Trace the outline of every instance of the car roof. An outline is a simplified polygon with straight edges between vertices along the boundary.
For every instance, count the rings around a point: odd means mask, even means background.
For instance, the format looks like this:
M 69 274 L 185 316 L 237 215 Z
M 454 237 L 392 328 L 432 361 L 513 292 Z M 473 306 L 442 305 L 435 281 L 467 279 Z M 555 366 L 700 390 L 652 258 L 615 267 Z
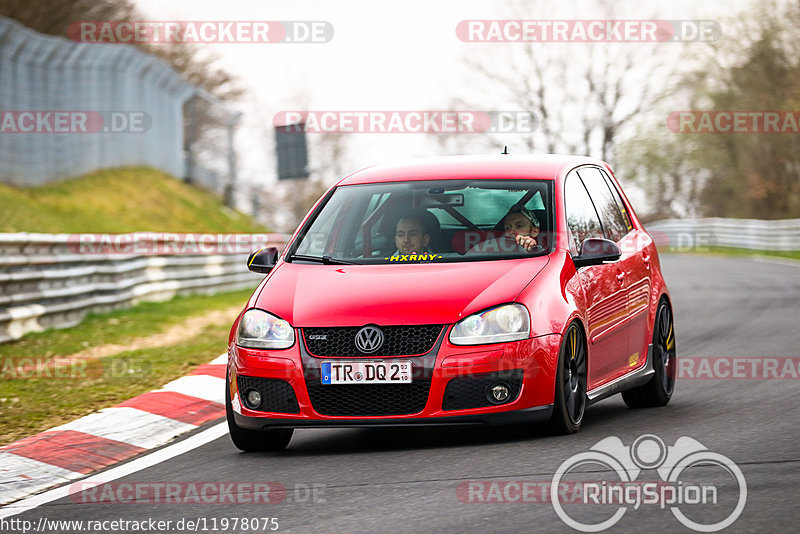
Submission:
M 544 155 L 503 155 L 481 156 L 451 156 L 411 160 L 400 163 L 375 165 L 356 172 L 342 179 L 338 185 L 349 185 L 382 182 L 442 179 L 555 179 L 561 174 L 579 165 L 593 164 L 608 168 L 604 162 L 592 158 L 569 155 L 546 154 Z

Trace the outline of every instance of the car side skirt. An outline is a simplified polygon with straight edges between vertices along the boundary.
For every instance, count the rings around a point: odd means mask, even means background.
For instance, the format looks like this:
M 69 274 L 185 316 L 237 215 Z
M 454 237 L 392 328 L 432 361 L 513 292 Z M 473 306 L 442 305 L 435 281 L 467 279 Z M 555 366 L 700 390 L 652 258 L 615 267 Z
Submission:
M 647 356 L 645 364 L 640 368 L 596 388 L 587 393 L 588 404 L 592 404 L 606 398 L 626 390 L 644 385 L 650 380 L 655 373 L 653 366 L 653 345 L 649 344 L 647 352 Z

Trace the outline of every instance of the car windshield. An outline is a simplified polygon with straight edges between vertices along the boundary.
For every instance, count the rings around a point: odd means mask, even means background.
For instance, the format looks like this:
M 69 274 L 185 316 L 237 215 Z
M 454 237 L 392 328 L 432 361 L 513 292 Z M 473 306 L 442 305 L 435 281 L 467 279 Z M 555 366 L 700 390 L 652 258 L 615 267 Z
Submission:
M 289 261 L 301 262 L 375 264 L 502 260 L 547 254 L 553 242 L 552 181 L 548 180 L 458 180 L 391 182 L 341 186 L 335 189 L 310 217 L 289 250 Z M 512 232 L 535 237 L 535 245 L 527 248 L 518 245 Z

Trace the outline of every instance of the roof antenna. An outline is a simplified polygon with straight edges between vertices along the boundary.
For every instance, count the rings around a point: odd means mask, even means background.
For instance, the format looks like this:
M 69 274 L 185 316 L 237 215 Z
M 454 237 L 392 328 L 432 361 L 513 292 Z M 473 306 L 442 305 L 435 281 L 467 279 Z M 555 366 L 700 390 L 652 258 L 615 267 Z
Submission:
M 505 155 L 509 155 L 509 154 L 507 146 L 504 146 L 504 151 L 500 154 Z

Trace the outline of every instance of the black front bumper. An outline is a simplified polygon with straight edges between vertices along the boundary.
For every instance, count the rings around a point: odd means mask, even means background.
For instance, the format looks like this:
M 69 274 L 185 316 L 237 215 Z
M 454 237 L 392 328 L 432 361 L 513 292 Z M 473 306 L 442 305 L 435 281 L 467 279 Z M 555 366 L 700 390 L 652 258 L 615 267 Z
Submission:
M 375 427 L 401 427 L 455 425 L 494 425 L 527 424 L 543 422 L 551 417 L 553 405 L 547 405 L 518 410 L 494 413 L 487 413 L 471 415 L 447 416 L 420 418 L 362 419 L 281 419 L 258 417 L 249 417 L 234 413 L 234 419 L 238 427 L 253 430 L 265 430 L 277 428 L 352 428 Z

